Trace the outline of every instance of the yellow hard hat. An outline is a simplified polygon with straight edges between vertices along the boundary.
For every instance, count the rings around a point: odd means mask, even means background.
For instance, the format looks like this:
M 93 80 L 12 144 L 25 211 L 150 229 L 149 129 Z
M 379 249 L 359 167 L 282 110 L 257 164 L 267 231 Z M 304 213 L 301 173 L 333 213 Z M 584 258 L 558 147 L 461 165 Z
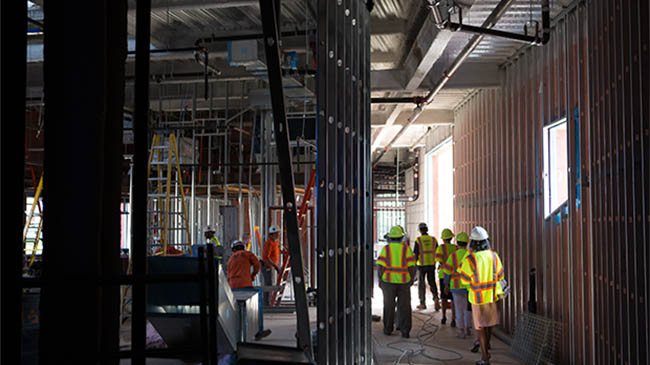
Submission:
M 469 237 L 467 233 L 465 232 L 460 232 L 456 237 L 456 241 L 458 242 L 462 242 L 467 243 L 469 242 Z
M 399 227 L 402 232 L 403 235 L 406 235 L 406 231 L 405 230 L 401 225 L 397 225 L 397 227 Z
M 389 238 L 399 239 L 403 237 L 404 235 L 404 233 L 402 228 L 398 226 L 393 226 L 390 230 L 389 234 L 388 235 Z
M 449 229 L 448 230 L 447 228 L 442 231 L 441 236 L 442 239 L 445 240 L 453 239 L 454 237 L 454 236 L 453 232 Z

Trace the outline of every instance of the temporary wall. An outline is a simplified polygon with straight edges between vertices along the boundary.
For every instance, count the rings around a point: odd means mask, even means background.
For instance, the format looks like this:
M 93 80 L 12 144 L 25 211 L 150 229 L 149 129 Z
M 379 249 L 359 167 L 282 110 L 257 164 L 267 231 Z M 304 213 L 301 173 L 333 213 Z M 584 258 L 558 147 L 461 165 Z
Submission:
M 560 344 L 560 363 L 634 364 L 649 363 L 648 295 L 650 220 L 649 162 L 650 66 L 648 17 L 650 13 L 648 0 L 580 2 L 556 18 L 550 44 L 526 48 L 503 66 L 503 86 L 498 89 L 481 91 L 468 99 L 457 111 L 454 134 L 455 198 L 456 231 L 467 230 L 478 224 L 485 226 L 492 237 L 493 245 L 503 260 L 507 278 L 514 291 L 503 303 L 502 326 L 512 334 L 519 313 L 528 310 L 530 271 L 536 269 L 537 313 L 563 323 L 563 332 Z M 544 216 L 542 137 L 543 127 L 563 117 L 568 117 L 569 200 L 547 220 Z

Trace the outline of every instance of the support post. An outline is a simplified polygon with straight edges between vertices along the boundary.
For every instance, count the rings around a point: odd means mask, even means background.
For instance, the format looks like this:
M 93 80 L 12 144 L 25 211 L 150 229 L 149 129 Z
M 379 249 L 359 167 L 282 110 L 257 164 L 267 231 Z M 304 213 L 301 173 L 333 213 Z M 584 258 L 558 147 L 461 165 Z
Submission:
M 290 255 L 296 259 L 291 260 L 296 307 L 298 334 L 298 347 L 311 355 L 312 350 L 309 323 L 309 317 L 306 296 L 301 245 L 299 236 L 295 197 L 295 193 L 289 141 L 289 133 L 286 115 L 279 47 L 278 19 L 280 0 L 260 0 L 260 7 L 264 37 L 263 41 L 267 60 L 268 72 L 274 121 L 275 133 L 283 198 L 286 233 L 288 238 Z
M 218 269 L 219 265 L 215 263 L 215 251 L 214 244 L 210 243 L 207 246 L 207 261 L 208 275 L 207 279 L 208 291 L 209 335 L 209 348 L 208 365 L 216 365 L 218 356 L 217 339 L 218 301 Z
M 151 0 L 138 0 L 136 7 L 136 66 L 134 134 L 133 205 L 132 247 L 134 284 L 132 290 L 133 294 L 132 319 L 132 348 L 134 355 L 131 360 L 133 365 L 144 365 L 146 360 L 144 355 L 146 336 L 146 288 L 145 283 L 147 247 L 147 193 L 149 98 L 150 30 Z
M 2 80 L 0 92 L 0 153 L 2 169 L 0 171 L 0 243 L 2 300 L 1 305 L 1 342 L 0 363 L 19 363 L 21 352 L 20 340 L 21 332 L 21 302 L 22 294 L 21 283 L 23 260 L 22 233 L 24 214 L 24 155 L 16 152 L 24 151 L 25 131 L 26 35 L 27 22 L 23 19 L 27 13 L 27 6 L 25 1 L 3 1 L 0 5 L 0 79 Z

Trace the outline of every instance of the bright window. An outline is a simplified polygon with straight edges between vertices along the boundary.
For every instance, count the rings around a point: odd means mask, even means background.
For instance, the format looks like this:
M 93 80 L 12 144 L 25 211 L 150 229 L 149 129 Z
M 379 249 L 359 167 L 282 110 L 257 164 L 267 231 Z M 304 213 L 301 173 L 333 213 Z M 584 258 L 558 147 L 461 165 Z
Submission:
M 425 175 L 425 206 L 426 222 L 429 226 L 429 233 L 437 237 L 444 228 L 453 228 L 453 145 L 450 138 L 426 155 L 424 177 Z
M 567 120 L 565 118 L 543 128 L 544 176 L 544 200 L 545 216 L 547 218 L 566 202 L 568 198 L 568 178 L 567 174 L 568 168 L 567 143 Z
M 406 218 L 404 201 L 395 201 L 395 194 L 381 194 L 375 197 L 376 223 L 377 241 L 384 241 L 384 235 L 388 233 L 393 226 L 397 225 L 401 225 L 402 227 L 406 227 Z

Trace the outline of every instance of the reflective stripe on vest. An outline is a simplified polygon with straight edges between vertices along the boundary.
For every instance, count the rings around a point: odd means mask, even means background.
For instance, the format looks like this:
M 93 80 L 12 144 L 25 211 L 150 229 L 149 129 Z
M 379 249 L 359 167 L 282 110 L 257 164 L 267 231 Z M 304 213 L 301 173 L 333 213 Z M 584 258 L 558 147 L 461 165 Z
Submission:
M 452 268 L 450 278 L 451 276 L 451 289 L 459 289 L 460 287 L 460 274 L 458 273 L 459 265 L 457 251 L 452 254 L 452 262 L 453 266 Z
M 472 267 L 473 271 L 473 278 L 469 280 L 470 284 L 470 295 L 473 295 L 476 303 L 478 304 L 482 304 L 482 297 L 481 292 L 475 289 L 475 283 L 479 283 L 479 275 L 477 266 L 477 262 L 476 258 L 471 251 L 467 257 Z M 467 281 L 467 276 L 466 279 Z
M 412 261 L 416 258 L 408 259 L 406 258 L 407 254 L 407 248 L 406 244 L 400 243 L 391 243 L 386 246 L 386 256 L 385 261 L 381 260 L 386 264 L 382 278 L 383 281 L 393 283 L 407 283 L 410 279 L 410 274 L 407 265 L 408 261 Z M 393 266 L 393 254 L 392 250 L 394 245 L 401 245 L 401 252 L 399 252 L 399 266 Z
M 416 243 L 418 244 L 419 248 L 419 256 L 417 260 L 417 266 L 431 266 L 435 265 L 434 254 L 435 256 L 434 237 L 427 235 L 422 235 L 416 239 Z
M 492 291 L 491 293 L 487 293 L 487 295 L 492 294 L 492 300 L 488 302 L 494 302 L 497 300 L 497 296 L 499 276 L 503 274 L 503 267 L 497 274 L 497 260 L 496 253 L 491 250 L 492 270 L 492 280 L 481 282 L 480 277 L 479 269 L 477 265 L 478 261 L 476 257 L 472 252 L 467 257 L 473 269 L 473 279 L 468 278 L 466 275 L 461 274 L 466 281 L 470 281 L 470 295 L 474 300 L 476 304 L 484 304 L 484 292 L 488 291 Z M 489 275 L 489 270 L 485 274 Z

